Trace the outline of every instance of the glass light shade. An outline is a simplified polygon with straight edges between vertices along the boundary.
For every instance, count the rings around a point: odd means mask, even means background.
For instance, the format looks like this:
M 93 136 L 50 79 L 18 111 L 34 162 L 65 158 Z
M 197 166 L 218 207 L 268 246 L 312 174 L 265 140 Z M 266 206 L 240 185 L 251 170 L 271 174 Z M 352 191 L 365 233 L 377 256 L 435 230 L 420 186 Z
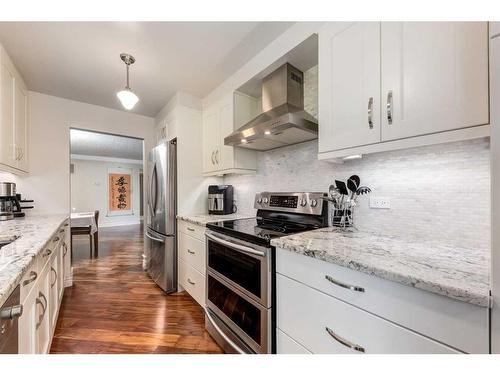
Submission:
M 126 88 L 125 89 L 121 91 L 116 94 L 121 103 L 125 109 L 130 110 L 134 107 L 139 100 L 139 99 L 136 94 L 131 91 L 130 89 Z

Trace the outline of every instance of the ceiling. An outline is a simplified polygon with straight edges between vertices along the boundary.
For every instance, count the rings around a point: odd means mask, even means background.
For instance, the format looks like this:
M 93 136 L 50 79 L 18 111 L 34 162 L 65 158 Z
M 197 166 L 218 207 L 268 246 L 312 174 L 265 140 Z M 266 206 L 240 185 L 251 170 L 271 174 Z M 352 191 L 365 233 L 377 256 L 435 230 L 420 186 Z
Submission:
M 141 99 L 132 112 L 154 117 L 172 96 L 178 91 L 183 91 L 201 98 L 205 96 L 294 23 L 291 22 L 0 22 L 0 40 L 23 76 L 30 90 L 79 101 L 123 110 L 115 94 L 125 86 L 125 66 L 118 55 L 123 52 L 131 54 L 137 59 L 130 72 L 130 87 Z
M 71 129 L 70 133 L 71 147 L 71 155 L 81 155 L 124 159 L 141 160 L 143 159 L 143 141 L 139 139 L 87 131 Z

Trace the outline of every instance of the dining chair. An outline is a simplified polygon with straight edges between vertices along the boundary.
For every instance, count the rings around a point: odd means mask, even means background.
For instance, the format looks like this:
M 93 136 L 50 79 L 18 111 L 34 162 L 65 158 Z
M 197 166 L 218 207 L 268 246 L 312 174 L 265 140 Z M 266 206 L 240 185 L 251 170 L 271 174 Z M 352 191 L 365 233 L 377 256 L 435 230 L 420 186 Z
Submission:
M 71 227 L 71 245 L 72 241 L 74 235 L 89 235 L 89 242 L 90 258 L 94 257 L 93 256 L 93 250 L 94 248 L 94 253 L 97 258 L 98 252 L 98 230 L 92 235 L 92 229 L 91 225 L 86 226 L 76 227 Z M 95 209 L 94 213 L 94 217 L 97 229 L 98 227 L 99 211 Z

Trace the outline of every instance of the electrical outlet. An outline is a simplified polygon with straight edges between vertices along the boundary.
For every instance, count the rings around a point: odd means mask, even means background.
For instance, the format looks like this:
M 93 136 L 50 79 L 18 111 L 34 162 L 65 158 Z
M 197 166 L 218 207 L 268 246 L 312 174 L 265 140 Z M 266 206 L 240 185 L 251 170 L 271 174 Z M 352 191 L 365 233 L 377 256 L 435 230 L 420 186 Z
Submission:
M 370 207 L 370 208 L 381 209 L 390 209 L 391 205 L 390 204 L 390 200 L 389 198 L 381 197 L 370 197 L 369 203 Z

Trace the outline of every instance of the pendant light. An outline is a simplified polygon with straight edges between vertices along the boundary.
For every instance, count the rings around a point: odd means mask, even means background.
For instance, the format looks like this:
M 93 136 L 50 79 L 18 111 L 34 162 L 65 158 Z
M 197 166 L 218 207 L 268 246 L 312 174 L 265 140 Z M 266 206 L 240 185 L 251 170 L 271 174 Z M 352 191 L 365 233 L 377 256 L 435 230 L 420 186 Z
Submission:
M 136 59 L 132 55 L 123 53 L 119 55 L 121 59 L 126 65 L 126 85 L 125 89 L 120 91 L 116 94 L 121 103 L 125 109 L 130 110 L 135 106 L 139 99 L 135 93 L 130 89 L 129 84 L 129 69 L 130 65 L 134 63 Z

